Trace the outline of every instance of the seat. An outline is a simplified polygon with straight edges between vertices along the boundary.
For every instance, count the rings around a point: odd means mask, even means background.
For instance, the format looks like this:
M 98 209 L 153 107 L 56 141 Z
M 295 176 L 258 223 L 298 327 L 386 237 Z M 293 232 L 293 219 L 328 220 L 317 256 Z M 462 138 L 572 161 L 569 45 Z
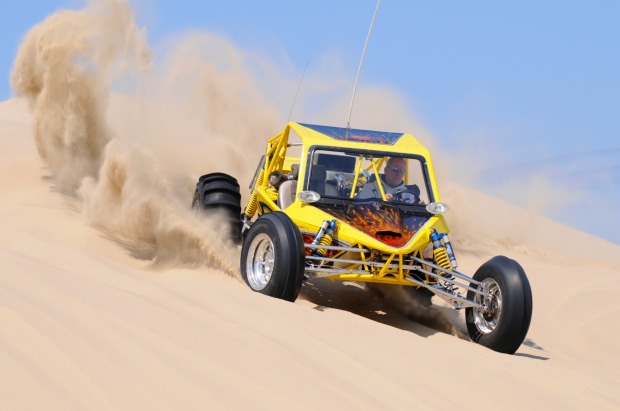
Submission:
M 280 209 L 283 210 L 287 208 L 295 201 L 297 182 L 297 180 L 287 180 L 281 184 L 278 191 L 279 191 L 277 203 Z
M 338 192 L 336 188 L 332 185 L 326 184 L 326 178 L 327 174 L 325 166 L 319 165 L 314 165 L 311 172 L 310 177 L 308 188 L 309 190 L 314 191 L 318 193 L 322 196 L 338 196 Z
M 308 189 L 316 192 L 323 195 L 325 190 L 326 170 L 324 166 L 320 165 L 314 165 L 312 168 L 309 180 Z
M 334 185 L 329 183 L 330 182 L 326 182 L 325 187 L 325 191 L 324 195 L 327 196 L 331 196 L 338 197 L 339 195 L 338 190 Z

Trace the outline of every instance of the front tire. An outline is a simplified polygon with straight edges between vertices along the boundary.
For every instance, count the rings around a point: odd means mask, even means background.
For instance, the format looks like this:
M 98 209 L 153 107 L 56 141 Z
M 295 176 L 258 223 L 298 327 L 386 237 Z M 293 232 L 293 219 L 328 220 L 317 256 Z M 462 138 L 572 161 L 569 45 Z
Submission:
M 265 214 L 258 218 L 252 225 L 243 242 L 241 256 L 241 271 L 243 279 L 254 291 L 277 298 L 293 302 L 298 296 L 304 276 L 305 253 L 303 239 L 298 228 L 286 214 L 277 211 Z
M 478 308 L 470 307 L 466 309 L 466 324 L 471 340 L 495 351 L 512 354 L 517 350 L 524 340 L 530 325 L 533 305 L 531 287 L 523 269 L 516 261 L 503 256 L 496 256 L 481 266 L 476 272 L 473 279 L 481 283 L 477 289 L 488 291 L 487 298 L 472 291 L 468 291 L 467 298 L 480 304 L 485 308 Z M 472 289 L 477 287 L 472 284 Z

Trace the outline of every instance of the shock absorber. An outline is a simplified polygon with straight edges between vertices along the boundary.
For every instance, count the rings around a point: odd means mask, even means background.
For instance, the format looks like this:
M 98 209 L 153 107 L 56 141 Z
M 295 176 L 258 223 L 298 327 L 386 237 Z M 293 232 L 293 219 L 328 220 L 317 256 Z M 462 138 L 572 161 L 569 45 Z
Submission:
M 433 230 L 430 236 L 431 240 L 433 244 L 433 255 L 435 264 L 447 270 L 451 270 L 452 268 L 449 255 L 447 249 L 441 241 L 442 235 Z
M 441 236 L 440 240 L 441 242 L 445 248 L 451 264 L 453 270 L 457 269 L 458 265 L 454 252 L 453 248 L 450 241 L 447 233 L 442 233 Z
M 336 220 L 324 220 L 312 244 L 318 245 L 327 246 L 331 245 L 333 238 L 333 234 L 336 228 Z M 314 251 L 314 254 L 322 257 L 326 254 L 326 249 L 319 248 Z
M 253 218 L 256 212 L 258 203 L 258 195 L 256 191 L 256 188 L 262 185 L 265 172 L 263 168 L 260 172 L 259 176 L 253 189 L 252 194 L 244 213 L 248 221 Z

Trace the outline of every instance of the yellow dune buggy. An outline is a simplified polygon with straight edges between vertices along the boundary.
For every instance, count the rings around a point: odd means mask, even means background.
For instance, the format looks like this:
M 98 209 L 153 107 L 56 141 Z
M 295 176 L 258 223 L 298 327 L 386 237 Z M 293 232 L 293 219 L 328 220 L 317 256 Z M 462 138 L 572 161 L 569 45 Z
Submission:
M 248 204 L 241 213 L 239 185 L 236 179 L 223 173 L 206 174 L 198 180 L 192 207 L 201 210 L 219 209 L 227 213 L 232 227 L 231 236 L 242 244 L 240 268 L 243 278 L 252 290 L 274 297 L 291 301 L 296 299 L 305 280 L 320 277 L 336 280 L 380 283 L 424 289 L 452 304 L 455 309 L 465 308 L 467 329 L 473 341 L 497 351 L 513 354 L 527 335 L 532 313 L 532 295 L 529 282 L 521 266 L 507 257 L 497 256 L 482 265 L 471 278 L 459 272 L 444 216 L 448 207 L 440 201 L 429 151 L 410 134 L 339 128 L 290 122 L 281 133 L 270 139 L 250 186 L 251 194 Z M 392 164 L 397 164 L 403 179 L 399 185 L 389 186 L 384 172 L 391 171 Z

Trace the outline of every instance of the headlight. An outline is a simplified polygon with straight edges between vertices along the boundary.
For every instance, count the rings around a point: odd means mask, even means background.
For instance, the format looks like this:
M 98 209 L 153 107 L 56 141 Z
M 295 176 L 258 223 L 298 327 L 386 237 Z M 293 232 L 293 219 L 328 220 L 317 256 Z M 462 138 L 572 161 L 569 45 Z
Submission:
M 432 214 L 436 215 L 445 214 L 449 209 L 447 205 L 443 203 L 436 202 L 432 202 L 434 203 L 431 203 L 426 206 L 426 210 Z
M 312 191 L 302 191 L 296 196 L 300 199 L 299 200 L 305 203 L 313 203 L 319 201 L 321 197 L 319 193 Z

